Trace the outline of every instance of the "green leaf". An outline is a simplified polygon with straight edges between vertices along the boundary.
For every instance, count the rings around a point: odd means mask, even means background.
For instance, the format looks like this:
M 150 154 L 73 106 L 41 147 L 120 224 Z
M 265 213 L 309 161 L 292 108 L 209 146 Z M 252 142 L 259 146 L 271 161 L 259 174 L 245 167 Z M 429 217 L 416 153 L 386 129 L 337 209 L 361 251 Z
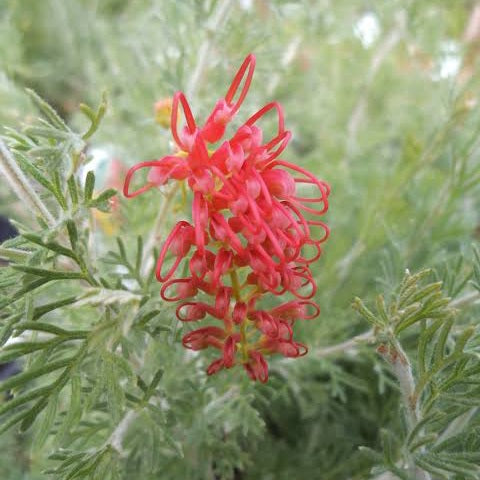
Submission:
M 410 447 L 410 451 L 413 452 L 426 445 L 431 444 L 437 440 L 438 436 L 437 434 L 433 433 L 432 433 L 419 438 L 417 441 L 412 443 Z
M 85 140 L 91 137 L 95 133 L 99 126 L 99 125 L 105 114 L 107 109 L 107 95 L 105 91 L 102 94 L 102 100 L 98 108 L 97 112 L 95 112 L 88 106 L 84 104 L 80 104 L 80 110 L 88 117 L 91 122 L 89 129 L 83 134 L 82 138 Z
M 471 326 L 467 328 L 457 337 L 455 345 L 455 353 L 457 354 L 462 353 L 464 349 L 466 344 L 475 332 L 475 326 Z
M 150 384 L 145 392 L 144 397 L 144 401 L 148 403 L 148 401 L 154 393 L 163 375 L 164 371 L 163 369 L 159 369 L 155 374 Z
M 139 327 L 144 327 L 148 322 L 154 318 L 160 313 L 161 313 L 161 310 L 153 310 L 150 312 L 148 312 L 138 317 L 138 319 L 135 324 Z M 170 331 L 170 327 L 168 327 L 168 331 Z
M 20 431 L 24 432 L 28 430 L 40 413 L 44 410 L 48 403 L 48 397 L 43 397 L 38 400 L 31 408 L 27 410 L 24 416 L 20 426 Z
M 182 445 L 177 441 L 165 430 L 161 433 L 163 433 L 163 437 L 166 442 L 174 451 L 180 458 L 184 458 L 184 453 L 182 447 Z
M 107 391 L 107 399 L 109 410 L 111 413 L 113 421 L 116 422 L 120 420 L 125 400 L 123 392 L 120 386 L 120 378 L 111 354 L 105 351 L 102 356 L 104 360 L 103 371 L 103 380 L 105 383 Z
M 67 182 L 68 189 L 71 200 L 74 207 L 78 206 L 79 198 L 78 193 L 77 182 L 75 177 L 76 176 L 72 174 L 68 179 Z
M 43 412 L 43 417 L 36 431 L 33 442 L 36 447 L 40 447 L 43 446 L 53 425 L 56 416 L 58 405 L 58 393 L 50 396 L 48 403 L 46 407 Z
M 449 334 L 453 325 L 453 319 L 449 319 L 444 322 L 438 338 L 433 350 L 433 354 L 432 363 L 435 364 L 439 364 L 443 360 L 445 347 Z
M 95 176 L 92 170 L 87 173 L 85 184 L 84 193 L 84 201 L 87 205 L 91 201 L 94 189 L 95 183 Z
M 16 359 L 22 356 L 41 350 L 45 350 L 61 343 L 62 343 L 62 339 L 57 339 L 53 340 L 33 342 L 18 342 L 3 348 L 2 352 L 0 354 L 0 362 L 8 362 Z
M 54 460 L 58 460 L 63 461 L 61 465 L 57 468 L 52 470 L 43 471 L 42 473 L 47 474 L 57 474 L 65 472 L 71 465 L 82 459 L 87 455 L 85 452 L 75 453 L 68 451 L 63 450 L 59 452 L 56 452 L 48 457 L 49 459 Z
M 34 379 L 57 370 L 68 366 L 75 360 L 76 356 L 54 361 L 42 366 L 43 367 L 33 368 L 22 373 L 16 375 L 0 383 L 0 392 L 7 391 L 24 384 Z
M 435 467 L 446 472 L 450 472 L 465 476 L 464 479 L 469 479 L 476 480 L 480 472 L 480 468 L 478 466 L 471 463 L 460 460 L 455 460 L 451 458 L 446 458 L 439 454 L 430 454 L 426 453 L 422 455 L 422 460 Z
M 81 391 L 81 378 L 79 372 L 73 372 L 70 379 L 70 401 L 68 410 L 66 415 L 57 434 L 59 439 L 62 440 L 69 434 L 72 427 L 80 421 L 82 414 Z
M 53 192 L 59 204 L 64 211 L 67 211 L 67 202 L 62 190 L 62 186 L 61 184 L 62 182 L 58 170 L 54 170 L 53 174 L 54 186 L 55 187 Z
M 16 153 L 15 157 L 22 170 L 34 179 L 45 188 L 52 193 L 54 193 L 55 189 L 54 185 L 46 178 L 40 170 L 25 157 L 23 155 Z
M 360 298 L 355 297 L 352 307 L 355 310 L 369 322 L 378 327 L 383 327 L 384 323 L 379 319 L 368 309 Z
M 45 242 L 39 235 L 33 234 L 22 234 L 23 237 L 33 243 L 41 246 L 61 255 L 69 257 L 76 260 L 76 254 L 71 250 L 55 242 Z
M 125 246 L 122 239 L 120 237 L 116 237 L 116 239 L 117 243 L 121 258 L 124 262 L 128 263 L 128 261 Z
M 421 432 L 422 430 L 428 423 L 437 421 L 445 416 L 445 412 L 434 412 L 424 416 L 421 421 L 418 422 L 408 435 L 406 441 L 407 446 L 411 444 Z
M 59 271 L 49 270 L 35 267 L 31 267 L 27 265 L 12 265 L 12 268 L 30 274 L 38 276 L 43 277 L 48 281 L 56 280 L 79 279 L 85 279 L 84 273 L 79 272 L 75 272 Z
M 86 205 L 91 208 L 96 208 L 100 210 L 105 212 L 109 212 L 109 205 L 108 201 L 114 196 L 118 194 L 116 189 L 107 189 L 94 199 L 90 200 Z
M 65 337 L 79 339 L 84 338 L 91 332 L 83 330 L 70 331 L 48 323 L 33 321 L 35 322 L 24 322 L 20 323 L 15 326 L 15 330 L 22 331 L 28 330 L 33 331 L 41 331 L 46 333 L 50 333 L 54 335 Z
M 15 408 L 31 401 L 41 396 L 47 396 L 52 389 L 52 384 L 44 387 L 40 387 L 23 394 L 18 394 L 14 396 L 14 398 L 0 405 L 0 416 L 7 412 Z
M 8 430 L 13 426 L 22 421 L 30 414 L 31 410 L 22 410 L 22 411 L 16 414 L 11 417 L 6 421 L 1 424 L 0 429 L 0 435 Z M 47 401 L 45 398 L 40 399 L 44 402 L 42 406 L 45 406 Z
M 35 92 L 32 90 L 27 88 L 26 91 L 27 93 L 34 103 L 45 116 L 51 123 L 55 127 L 66 132 L 72 132 L 63 120 L 53 108 L 46 102 Z
M 78 300 L 78 296 L 71 296 L 73 297 L 68 297 L 60 300 L 45 304 L 35 307 L 33 314 L 33 320 L 37 320 L 47 313 L 62 307 L 65 306 L 70 305 L 74 303 Z
M 76 225 L 73 220 L 70 219 L 66 221 L 66 224 L 70 242 L 73 249 L 76 250 L 77 245 L 78 241 L 78 233 Z
M 13 332 L 14 326 L 14 325 L 20 321 L 22 317 L 22 313 L 19 313 L 9 317 L 5 324 L 0 331 L 0 346 L 3 346 L 7 341 L 10 337 Z
M 390 321 L 389 318 L 386 308 L 385 301 L 383 295 L 378 295 L 376 299 L 376 307 L 383 325 L 388 325 Z

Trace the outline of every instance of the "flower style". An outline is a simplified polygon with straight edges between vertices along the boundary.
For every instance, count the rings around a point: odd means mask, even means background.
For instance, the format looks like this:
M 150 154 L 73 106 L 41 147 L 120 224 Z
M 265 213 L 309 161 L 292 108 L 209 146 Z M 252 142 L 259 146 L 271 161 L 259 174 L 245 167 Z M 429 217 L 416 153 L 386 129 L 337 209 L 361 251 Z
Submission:
M 178 150 L 175 154 L 137 164 L 127 172 L 124 187 L 125 196 L 134 197 L 150 189 L 174 181 L 184 182 L 192 192 L 191 221 L 181 220 L 173 228 L 160 251 L 156 267 L 156 277 L 162 284 L 160 295 L 165 301 L 180 302 L 176 310 L 177 318 L 185 323 L 198 322 L 208 316 L 216 325 L 199 327 L 183 336 L 182 344 L 190 350 L 217 349 L 219 356 L 206 370 L 209 375 L 241 363 L 251 379 L 266 382 L 268 378 L 268 366 L 264 356 L 278 353 L 286 357 L 298 357 L 307 354 L 308 348 L 292 339 L 295 321 L 313 319 L 319 315 L 320 309 L 313 299 L 317 288 L 309 266 L 321 256 L 323 243 L 329 235 L 329 228 L 319 219 L 328 209 L 329 186 L 306 170 L 279 158 L 292 136 L 285 128 L 282 106 L 276 102 L 269 103 L 247 119 L 230 138 L 215 146 L 224 137 L 227 125 L 237 113 L 250 87 L 255 67 L 255 57 L 251 53 L 246 58 L 234 78 L 225 96 L 219 100 L 203 125 L 197 125 L 184 93 L 177 91 L 172 100 L 170 128 Z M 264 139 L 259 121 L 267 115 L 276 115 L 277 130 L 272 138 Z M 149 169 L 146 184 L 134 192 L 129 189 L 135 172 L 145 168 Z M 262 308 L 262 302 L 272 296 L 291 296 L 291 300 L 269 309 Z M 298 188 L 311 193 L 299 196 Z M 180 277 L 179 271 L 187 272 L 186 276 Z

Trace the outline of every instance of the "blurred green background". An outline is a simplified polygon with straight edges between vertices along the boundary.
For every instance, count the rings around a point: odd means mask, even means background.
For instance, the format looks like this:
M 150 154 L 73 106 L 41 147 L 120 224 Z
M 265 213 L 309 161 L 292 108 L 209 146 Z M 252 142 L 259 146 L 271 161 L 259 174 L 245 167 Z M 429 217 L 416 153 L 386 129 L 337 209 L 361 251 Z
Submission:
M 219 2 L 204 0 L 0 0 L 0 124 L 18 128 L 36 114 L 23 88 L 33 88 L 73 126 L 85 126 L 77 110 L 80 102 L 97 105 L 104 90 L 108 91 L 108 115 L 88 147 L 98 169 L 102 158 L 117 158 L 127 166 L 169 153 L 170 132 L 154 122 L 153 104 L 180 89 L 186 90 L 196 115 L 201 119 L 226 91 L 233 73 L 249 51 L 257 55 L 257 68 L 250 92 L 237 121 L 274 99 L 282 103 L 293 139 L 283 157 L 313 171 L 333 187 L 327 221 L 333 231 L 314 274 L 319 287 L 320 319 L 299 327 L 312 352 L 305 358 L 292 363 L 273 362 L 271 385 L 250 398 L 261 420 L 258 432 L 248 433 L 221 455 L 236 457 L 235 479 L 328 479 L 367 478 L 370 463 L 358 450 L 359 444 L 377 448 L 379 428 L 398 428 L 397 398 L 389 376 L 368 347 L 357 354 L 323 359 L 319 349 L 346 339 L 369 328 L 349 308 L 354 295 L 373 300 L 376 291 L 390 292 L 407 268 L 434 267 L 437 277 L 449 279 L 449 266 L 471 259 L 470 246 L 479 237 L 478 58 L 480 51 L 480 5 L 472 0 L 309 0 L 295 2 L 276 0 L 225 0 L 224 18 L 217 22 Z M 40 479 L 44 453 L 29 450 L 29 438 L 12 433 L 0 439 L 0 479 Z M 119 228 L 126 242 L 150 231 L 158 208 L 158 198 L 153 194 L 122 206 L 124 219 Z M 195 458 L 202 451 L 194 437 L 203 435 L 198 425 L 183 433 L 194 454 L 185 460 L 172 460 L 160 478 L 219 478 L 196 469 Z M 0 191 L 0 211 L 20 220 L 29 218 L 3 182 Z M 194 86 L 191 82 L 203 48 L 206 52 L 205 67 Z M 447 293 L 455 293 L 455 280 L 447 284 Z M 217 380 L 228 383 L 238 381 L 241 372 L 231 379 Z

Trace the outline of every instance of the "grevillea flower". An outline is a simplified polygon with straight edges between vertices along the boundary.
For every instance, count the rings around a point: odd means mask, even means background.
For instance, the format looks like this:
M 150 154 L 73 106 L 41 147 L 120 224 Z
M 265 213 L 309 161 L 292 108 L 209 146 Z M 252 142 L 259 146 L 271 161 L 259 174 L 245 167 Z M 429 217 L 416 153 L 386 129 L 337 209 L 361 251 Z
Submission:
M 202 326 L 185 334 L 182 341 L 184 347 L 194 350 L 216 349 L 219 356 L 206 368 L 209 375 L 241 363 L 251 379 L 266 382 L 268 378 L 268 367 L 265 356 L 279 354 L 288 357 L 298 357 L 307 354 L 307 347 L 293 339 L 295 321 L 314 319 L 321 311 L 313 299 L 317 288 L 309 266 L 321 256 L 323 243 L 329 235 L 329 228 L 319 219 L 328 209 L 329 186 L 306 170 L 280 158 L 292 135 L 285 127 L 283 109 L 277 102 L 271 102 L 246 119 L 230 138 L 222 141 L 229 123 L 237 113 L 250 87 L 255 66 L 255 56 L 249 55 L 238 70 L 225 96 L 217 102 L 204 124 L 198 124 L 183 93 L 178 91 L 172 98 L 170 128 L 178 151 L 160 159 L 140 163 L 131 168 L 125 177 L 124 196 L 134 197 L 150 189 L 172 182 L 183 182 L 191 192 L 191 209 L 188 220 L 181 220 L 175 225 L 161 248 L 156 267 L 156 279 L 163 284 L 159 293 L 164 301 L 179 302 L 175 313 L 180 321 L 191 324 L 201 322 Z M 276 117 L 277 130 L 271 138 L 265 138 L 259 122 L 267 115 Z M 132 192 L 130 186 L 136 171 L 148 168 L 147 183 Z M 271 296 L 291 298 L 272 308 L 261 308 Z M 208 318 L 211 325 L 202 325 Z

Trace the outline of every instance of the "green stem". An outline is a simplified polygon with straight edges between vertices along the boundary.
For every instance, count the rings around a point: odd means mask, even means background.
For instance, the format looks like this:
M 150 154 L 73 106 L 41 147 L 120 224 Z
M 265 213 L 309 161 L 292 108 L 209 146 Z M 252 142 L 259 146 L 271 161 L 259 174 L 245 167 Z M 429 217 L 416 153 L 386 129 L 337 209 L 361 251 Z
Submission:
M 41 217 L 46 221 L 49 227 L 53 228 L 56 224 L 55 219 L 42 201 L 18 165 L 13 155 L 4 142 L 0 138 L 0 171 L 6 178 L 12 189 L 20 200 L 28 205 L 31 212 L 38 212 Z

